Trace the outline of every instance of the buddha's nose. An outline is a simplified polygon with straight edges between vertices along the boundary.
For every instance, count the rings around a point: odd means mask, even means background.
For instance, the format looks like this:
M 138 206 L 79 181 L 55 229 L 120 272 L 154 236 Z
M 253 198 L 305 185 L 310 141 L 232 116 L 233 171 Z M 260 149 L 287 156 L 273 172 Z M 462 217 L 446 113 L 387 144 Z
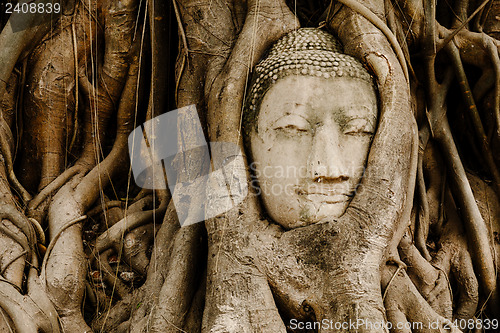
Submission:
M 318 126 L 316 129 L 312 144 L 312 149 L 309 158 L 308 164 L 311 177 L 315 182 L 329 181 L 332 182 L 341 182 L 349 179 L 348 171 L 346 167 L 344 150 L 341 144 L 341 134 L 337 126 L 331 126 L 326 125 L 322 126 Z

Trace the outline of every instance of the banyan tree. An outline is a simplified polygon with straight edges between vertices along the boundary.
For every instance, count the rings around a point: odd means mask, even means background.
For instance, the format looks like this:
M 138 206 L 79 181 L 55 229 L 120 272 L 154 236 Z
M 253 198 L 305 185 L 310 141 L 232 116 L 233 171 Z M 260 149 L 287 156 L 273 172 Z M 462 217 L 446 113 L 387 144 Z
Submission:
M 494 332 L 500 329 L 500 293 L 497 286 L 500 248 L 500 2 L 496 0 L 405 1 L 395 0 L 208 0 L 139 1 L 135 0 L 25 0 L 1 3 L 0 26 L 0 332 L 16 332 Z

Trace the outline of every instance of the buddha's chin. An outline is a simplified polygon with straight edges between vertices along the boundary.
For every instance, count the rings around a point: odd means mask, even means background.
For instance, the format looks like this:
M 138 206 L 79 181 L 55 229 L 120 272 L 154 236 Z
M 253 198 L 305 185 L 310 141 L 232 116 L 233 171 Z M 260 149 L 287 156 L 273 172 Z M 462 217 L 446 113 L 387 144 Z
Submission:
M 275 221 L 283 227 L 288 230 L 306 226 L 318 223 L 326 222 L 334 220 L 342 216 L 345 212 L 350 201 L 341 201 L 343 202 L 329 203 L 320 202 L 322 203 L 309 202 L 305 205 L 302 206 L 300 212 L 297 212 L 296 216 L 286 219 L 282 219 Z

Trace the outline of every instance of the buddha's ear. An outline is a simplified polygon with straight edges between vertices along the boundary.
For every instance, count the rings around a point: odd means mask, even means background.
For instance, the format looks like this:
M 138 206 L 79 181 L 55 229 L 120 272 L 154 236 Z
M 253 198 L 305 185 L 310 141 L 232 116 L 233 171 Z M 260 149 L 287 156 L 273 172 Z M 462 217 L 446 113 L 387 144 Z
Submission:
M 365 175 L 346 213 L 346 219 L 350 216 L 349 210 L 361 210 L 370 218 L 366 225 L 371 231 L 370 235 L 384 239 L 387 244 L 393 238 L 397 245 L 410 219 L 416 175 L 418 142 L 417 128 L 412 109 L 409 87 L 403 68 L 385 35 L 371 23 L 359 14 L 354 14 L 348 7 L 343 7 L 331 21 L 331 27 L 338 35 L 344 46 L 345 52 L 359 59 L 372 69 L 376 77 L 379 96 L 380 111 L 378 128 L 373 140 L 367 163 Z

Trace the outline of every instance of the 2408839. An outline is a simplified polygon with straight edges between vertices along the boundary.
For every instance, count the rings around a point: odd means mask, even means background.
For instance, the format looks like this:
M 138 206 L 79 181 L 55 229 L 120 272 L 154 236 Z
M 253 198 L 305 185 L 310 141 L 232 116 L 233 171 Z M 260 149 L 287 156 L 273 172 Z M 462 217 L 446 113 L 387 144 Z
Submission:
M 58 14 L 61 12 L 61 5 L 58 3 L 25 3 L 19 4 L 21 3 L 14 3 L 8 2 L 1 5 L 6 14 L 19 13 L 27 14 L 29 13 L 34 14 L 38 13 L 39 14 L 49 14 L 53 13 Z
M 453 326 L 463 331 L 468 329 L 471 330 L 476 329 L 483 330 L 481 329 L 488 330 L 494 330 L 496 331 L 499 327 L 499 319 L 468 319 L 470 320 L 462 319 L 453 321 Z M 445 329 L 451 329 L 450 324 L 445 324 Z

